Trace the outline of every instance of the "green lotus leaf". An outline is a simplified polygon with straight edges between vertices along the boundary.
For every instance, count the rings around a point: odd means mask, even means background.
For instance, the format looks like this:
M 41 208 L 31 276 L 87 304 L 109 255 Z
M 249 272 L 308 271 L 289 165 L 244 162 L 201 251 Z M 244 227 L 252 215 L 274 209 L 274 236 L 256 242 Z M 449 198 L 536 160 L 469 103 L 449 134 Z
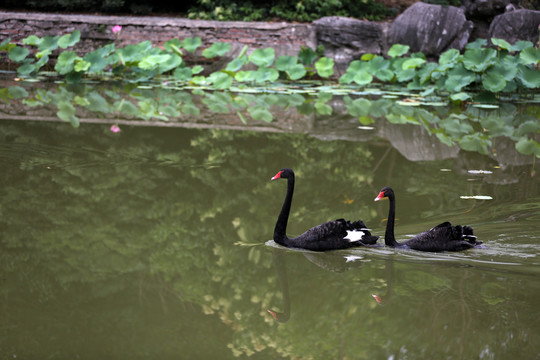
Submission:
M 505 40 L 503 39 L 496 38 L 492 38 L 491 40 L 492 44 L 496 46 L 501 49 L 505 50 L 509 52 L 516 51 L 517 49 L 512 45 Z
M 533 47 L 534 45 L 532 42 L 528 41 L 521 40 L 519 41 L 518 41 L 513 45 L 516 50 L 517 51 L 521 51 L 529 47 Z
M 189 81 L 192 77 L 192 72 L 191 68 L 187 67 L 180 67 L 175 69 L 173 73 L 173 77 L 177 80 L 182 81 Z
M 202 56 L 203 56 L 207 58 L 211 58 L 225 55 L 226 53 L 230 51 L 231 47 L 231 43 L 217 42 L 213 43 L 210 47 L 206 49 L 202 52 Z
M 290 68 L 298 64 L 298 58 L 297 58 L 293 56 L 288 56 L 282 55 L 277 58 L 275 62 L 275 68 L 280 71 L 286 71 Z
M 144 70 L 150 70 L 158 67 L 159 64 L 168 62 L 171 58 L 171 54 L 159 54 L 161 55 L 153 54 L 155 55 L 150 55 L 145 57 L 139 62 L 138 67 Z
M 409 81 L 409 80 L 413 79 L 416 74 L 415 70 L 411 68 L 403 70 L 396 70 L 396 76 L 398 81 L 401 82 Z
M 225 70 L 228 71 L 232 72 L 236 72 L 242 68 L 246 63 L 247 65 L 248 60 L 246 56 L 242 56 L 234 59 L 230 62 L 227 65 Z
M 53 51 L 57 49 L 58 47 L 58 41 L 60 37 L 58 36 L 44 36 L 38 46 L 38 50 L 42 51 L 46 50 Z
M 158 65 L 158 73 L 164 73 L 172 70 L 177 68 L 183 64 L 183 61 L 181 57 L 175 53 L 168 54 L 169 58 L 167 60 L 159 62 Z
M 371 74 L 366 71 L 362 70 L 363 71 L 358 71 L 354 76 L 353 80 L 356 84 L 361 85 L 365 85 L 369 84 L 373 81 L 373 77 Z
M 470 49 L 466 50 L 463 56 L 463 63 L 466 69 L 476 72 L 482 72 L 497 62 L 497 52 L 495 49 L 487 48 L 488 49 L 483 48 L 481 49 Z
M 75 30 L 70 34 L 66 34 L 62 36 L 58 39 L 58 46 L 63 49 L 65 49 L 74 45 L 80 41 L 80 38 L 81 34 L 79 30 Z
M 317 53 L 312 49 L 308 47 L 304 46 L 302 46 L 298 54 L 298 58 L 302 64 L 306 65 L 310 65 L 314 62 L 317 57 Z
M 302 78 L 306 75 L 306 71 L 305 67 L 301 64 L 297 64 L 290 68 L 286 71 L 288 75 L 291 80 L 298 80 Z
M 540 87 L 540 73 L 538 70 L 532 69 L 528 67 L 521 67 L 518 72 L 518 76 L 517 76 L 522 83 L 528 88 L 536 88 Z
M 485 74 L 482 79 L 482 83 L 485 89 L 492 92 L 496 93 L 502 90 L 506 87 L 506 81 L 504 77 L 500 75 L 495 73 L 490 72 L 486 74 Z
M 323 57 L 319 59 L 315 62 L 315 67 L 319 76 L 326 78 L 332 76 L 334 72 L 334 60 L 331 58 Z
M 23 47 L 15 46 L 10 51 L 8 55 L 9 59 L 13 61 L 20 62 L 22 61 L 27 57 L 30 52 L 29 50 Z
M 410 47 L 407 45 L 398 44 L 394 44 L 388 51 L 387 55 L 393 58 L 401 56 L 405 54 L 409 51 Z
M 254 50 L 252 54 L 249 56 L 249 60 L 254 64 L 260 67 L 266 67 L 270 66 L 273 62 L 275 57 L 275 50 L 272 48 L 267 48 L 263 49 L 258 49 Z
M 55 66 L 55 72 L 56 70 L 59 74 L 64 75 L 74 70 L 75 62 L 76 59 L 80 59 L 74 51 L 64 51 L 59 55 L 58 60 Z
M 23 39 L 22 42 L 25 45 L 29 45 L 36 46 L 40 44 L 43 40 L 43 39 L 35 35 L 31 35 L 26 38 Z
M 394 72 L 388 69 L 382 69 L 375 71 L 373 75 L 380 80 L 384 82 L 388 82 L 392 80 L 394 77 Z
M 271 82 L 276 81 L 279 77 L 279 73 L 276 69 L 272 68 L 260 67 L 255 73 L 255 81 L 260 83 L 265 82 Z
M 468 93 L 464 92 L 458 92 L 460 93 L 453 94 L 450 96 L 451 100 L 456 101 L 464 101 L 470 99 L 471 97 Z
M 173 52 L 180 56 L 183 56 L 182 52 L 180 48 L 182 47 L 182 42 L 178 39 L 170 39 L 163 44 L 164 49 L 169 52 Z
M 89 53 L 84 56 L 82 60 L 89 62 L 91 65 L 87 71 L 90 73 L 96 73 L 104 70 L 107 66 L 111 64 L 112 60 L 109 56 L 115 49 L 115 44 L 109 44 L 105 46 Z
M 458 60 L 460 57 L 460 52 L 456 49 L 449 49 L 440 55 L 439 60 L 439 64 L 445 65 L 446 64 L 455 64 Z
M 469 43 L 464 47 L 467 49 L 480 49 L 486 46 L 487 46 L 487 41 L 488 40 L 479 38 L 474 41 L 474 42 Z
M 426 63 L 426 60 L 425 59 L 417 58 L 410 58 L 403 62 L 402 67 L 403 70 L 410 69 L 415 69 L 420 66 L 421 66 Z
M 531 64 L 536 64 L 540 63 L 540 49 L 537 49 L 533 47 L 529 47 L 523 50 L 522 50 L 519 56 L 519 58 L 522 63 L 526 65 Z
M 213 86 L 219 89 L 229 89 L 232 84 L 233 78 L 227 74 L 223 72 L 213 72 L 208 78 L 209 81 L 215 85 Z
M 200 45 L 201 47 L 202 41 L 200 37 L 195 37 L 193 38 L 185 38 L 182 42 L 182 46 L 186 51 L 191 52 L 195 52 Z
M 238 71 L 235 75 L 235 80 L 239 82 L 250 82 L 255 81 L 255 76 L 256 72 L 251 70 L 247 70 L 249 71 Z

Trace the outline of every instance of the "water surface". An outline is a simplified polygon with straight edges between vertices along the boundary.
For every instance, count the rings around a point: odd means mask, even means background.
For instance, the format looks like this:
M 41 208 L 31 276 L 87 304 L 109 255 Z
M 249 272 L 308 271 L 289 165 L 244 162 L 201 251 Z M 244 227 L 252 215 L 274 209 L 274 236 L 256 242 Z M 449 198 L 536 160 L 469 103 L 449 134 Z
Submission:
M 0 128 L 0 273 L 0 358 L 163 359 L 253 358 L 346 359 L 536 359 L 540 353 L 540 260 L 540 187 L 531 161 L 502 164 L 488 156 L 432 145 L 414 150 L 407 125 L 374 124 L 374 130 L 359 129 L 356 123 L 322 120 L 311 123 L 309 133 L 276 133 L 261 131 L 120 125 L 120 133 L 110 132 L 110 124 L 82 124 L 76 130 L 66 123 L 2 120 Z M 383 235 L 389 202 L 372 202 L 382 186 L 393 186 L 397 195 L 396 237 L 399 241 L 447 220 L 457 224 L 470 224 L 487 248 L 455 253 L 426 253 L 382 248 L 315 253 L 281 248 L 271 241 L 273 228 L 285 194 L 286 182 L 269 180 L 282 167 L 294 168 L 298 178 L 288 230 L 291 236 L 333 218 L 363 219 L 375 234 Z M 461 198 L 481 195 L 492 199 Z

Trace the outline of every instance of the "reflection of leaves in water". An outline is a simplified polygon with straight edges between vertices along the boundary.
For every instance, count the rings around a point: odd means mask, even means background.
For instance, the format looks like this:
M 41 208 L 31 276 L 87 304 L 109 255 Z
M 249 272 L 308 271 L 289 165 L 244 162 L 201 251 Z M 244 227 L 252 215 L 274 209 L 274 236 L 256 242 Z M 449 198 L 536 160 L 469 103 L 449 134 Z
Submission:
M 399 96 L 413 96 L 409 93 L 402 93 L 393 100 L 388 98 L 356 97 L 346 93 L 342 98 L 333 94 L 334 90 L 342 95 L 341 90 L 326 86 L 317 94 L 308 87 L 302 92 L 289 94 L 287 90 L 279 89 L 273 93 L 267 93 L 262 89 L 248 93 L 216 92 L 176 90 L 158 85 L 143 87 L 119 86 L 115 88 L 104 88 L 88 85 L 74 89 L 59 84 L 56 89 L 45 90 L 40 88 L 10 87 L 3 97 L 14 103 L 21 101 L 30 106 L 52 104 L 58 108 L 57 116 L 78 126 L 80 109 L 107 114 L 116 114 L 148 120 L 172 121 L 183 115 L 198 116 L 207 112 L 219 114 L 236 114 L 242 123 L 249 124 L 251 120 L 269 122 L 276 121 L 274 109 L 287 110 L 293 108 L 300 114 L 309 115 L 315 111 L 319 115 L 333 115 L 337 112 L 329 103 L 342 100 L 349 115 L 357 118 L 360 124 L 368 125 L 384 119 L 394 124 L 415 124 L 423 127 L 446 145 L 458 145 L 464 150 L 497 156 L 492 150 L 493 138 L 506 137 L 514 141 L 516 150 L 522 154 L 540 157 L 540 145 L 536 136 L 539 129 L 537 117 L 540 110 L 533 104 L 513 105 L 505 102 L 500 105 L 483 104 L 467 106 L 464 111 L 454 108 L 438 106 L 439 98 L 433 103 L 413 98 L 404 98 L 404 102 Z M 216 72 L 207 79 L 215 82 L 230 81 L 228 74 Z M 285 61 L 280 67 L 287 66 Z M 438 105 L 430 109 L 429 105 Z
M 505 301 L 506 301 L 506 289 L 502 285 L 492 282 L 485 283 L 481 286 L 480 293 L 484 301 L 490 305 L 496 305 Z
M 407 280 L 404 284 L 404 286 L 397 287 L 396 292 L 400 294 L 400 295 L 417 296 L 421 293 L 427 291 L 435 292 L 450 288 L 451 283 L 447 280 L 439 276 L 433 275 L 425 271 L 409 270 L 407 273 Z

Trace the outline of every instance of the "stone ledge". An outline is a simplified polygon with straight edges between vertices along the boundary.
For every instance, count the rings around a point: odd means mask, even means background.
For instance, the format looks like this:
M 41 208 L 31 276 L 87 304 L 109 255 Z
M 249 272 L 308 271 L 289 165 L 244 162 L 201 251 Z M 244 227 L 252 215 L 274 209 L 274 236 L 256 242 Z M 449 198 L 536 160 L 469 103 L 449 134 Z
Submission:
M 232 43 L 232 50 L 223 61 L 227 61 L 237 56 L 244 45 L 248 45 L 251 51 L 257 48 L 273 47 L 276 52 L 276 56 L 285 55 L 296 56 L 303 45 L 316 49 L 317 43 L 315 30 L 311 24 L 294 24 L 282 22 L 273 23 L 259 22 L 246 22 L 232 21 L 228 22 L 191 20 L 182 18 L 82 15 L 71 15 L 16 12 L 0 12 L 0 42 L 9 37 L 12 43 L 21 44 L 23 39 L 31 35 L 36 35 L 41 37 L 49 35 L 53 36 L 69 33 L 77 29 L 81 32 L 81 40 L 76 46 L 75 50 L 84 54 L 113 42 L 119 47 L 138 43 L 145 40 L 150 40 L 154 46 L 161 46 L 167 41 L 175 38 L 181 40 L 185 38 L 199 36 L 203 42 L 199 51 L 218 41 Z M 121 33 L 113 34 L 111 30 L 114 25 L 122 25 Z

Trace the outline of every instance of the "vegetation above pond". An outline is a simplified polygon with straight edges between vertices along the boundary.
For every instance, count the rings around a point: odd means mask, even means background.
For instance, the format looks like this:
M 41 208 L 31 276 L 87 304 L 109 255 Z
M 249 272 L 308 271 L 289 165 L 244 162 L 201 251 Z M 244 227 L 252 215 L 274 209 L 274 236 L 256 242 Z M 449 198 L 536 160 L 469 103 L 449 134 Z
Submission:
M 295 81 L 315 79 L 330 79 L 335 75 L 334 60 L 320 55 L 323 52 L 304 47 L 296 56 L 276 56 L 273 48 L 257 49 L 248 54 L 247 45 L 225 68 L 205 76 L 201 65 L 188 66 L 185 57 L 196 58 L 189 62 L 214 61 L 225 56 L 231 49 L 231 43 L 217 42 L 200 52 L 202 57 L 197 57 L 197 51 L 202 43 L 200 37 L 168 40 L 162 49 L 154 46 L 148 41 L 120 48 L 110 44 L 82 56 L 71 50 L 65 50 L 79 43 L 81 33 L 76 29 L 72 34 L 42 37 L 31 36 L 23 40 L 26 48 L 9 43 L 9 38 L 0 44 L 0 50 L 7 51 L 10 60 L 21 63 L 17 70 L 18 74 L 25 77 L 35 75 L 45 66 L 50 64 L 50 55 L 58 48 L 62 49 L 54 67 L 56 74 L 65 77 L 66 82 L 75 83 L 89 77 L 108 78 L 112 75 L 133 82 L 145 82 L 160 76 L 171 76 L 176 81 L 191 85 L 205 86 L 220 90 L 229 89 L 235 84 L 247 86 L 254 84 L 266 84 L 278 81 Z M 455 48 L 444 52 L 436 62 L 428 62 L 424 54 L 416 53 L 405 56 L 410 51 L 408 46 L 396 44 L 388 51 L 388 58 L 366 53 L 361 60 L 351 61 L 347 70 L 338 80 L 341 85 L 367 86 L 374 82 L 405 85 L 408 89 L 422 91 L 425 96 L 435 92 L 441 94 L 449 93 L 453 101 L 463 101 L 473 98 L 470 92 L 485 91 L 495 94 L 506 94 L 540 88 L 540 52 L 530 41 L 519 41 L 512 45 L 501 39 L 491 39 L 496 49 L 487 47 L 487 40 L 481 39 L 467 45 L 466 50 L 462 55 Z M 33 59 L 28 47 L 36 50 Z M 120 26 L 112 31 L 121 31 Z
M 248 46 L 221 70 L 204 75 L 203 61 L 213 61 L 226 56 L 231 49 L 231 44 L 218 42 L 200 52 L 201 38 L 174 39 L 166 42 L 163 49 L 155 47 L 148 41 L 120 48 L 111 44 L 82 56 L 69 49 L 80 41 L 80 32 L 76 30 L 68 35 L 40 38 L 32 35 L 24 40 L 25 48 L 9 43 L 9 38 L 0 44 L 0 49 L 7 52 L 10 59 L 21 64 L 17 70 L 19 76 L 35 81 L 37 75 L 59 77 L 67 82 L 49 90 L 32 88 L 31 95 L 23 86 L 14 86 L 1 90 L 0 95 L 4 100 L 22 99 L 27 106 L 52 105 L 58 109 L 57 116 L 75 126 L 79 126 L 78 107 L 99 113 L 167 121 L 182 114 L 199 115 L 201 106 L 215 113 L 236 113 L 245 124 L 249 118 L 270 123 L 274 118 L 271 106 L 286 108 L 295 107 L 300 114 L 332 115 L 334 109 L 328 103 L 334 98 L 343 99 L 349 115 L 356 117 L 362 125 L 370 125 L 382 116 L 392 123 L 410 123 L 421 125 L 447 145 L 457 144 L 464 149 L 491 155 L 493 138 L 503 136 L 512 139 L 519 153 L 540 157 L 540 145 L 534 137 L 540 130 L 538 106 L 528 105 L 519 106 L 495 103 L 500 100 L 535 102 L 530 90 L 540 89 L 540 51 L 526 40 L 512 44 L 500 39 L 491 39 L 496 49 L 488 47 L 485 39 L 468 44 L 463 55 L 453 48 L 442 54 L 437 62 L 428 62 L 422 53 L 407 55 L 409 46 L 395 45 L 388 51 L 388 58 L 370 54 L 352 62 L 345 73 L 337 79 L 330 80 L 335 74 L 334 61 L 309 48 L 302 49 L 297 56 L 276 56 L 273 48 L 257 49 L 248 54 Z M 55 74 L 39 72 L 50 64 L 50 54 L 62 48 L 54 68 Z M 90 83 L 95 79 L 102 81 L 122 80 L 124 83 L 103 89 Z M 464 113 L 458 108 L 441 110 L 440 105 L 450 104 L 465 106 Z M 28 48 L 37 50 L 32 57 Z M 196 65 L 187 65 L 186 57 Z M 417 105 L 427 105 L 434 108 L 422 108 Z

